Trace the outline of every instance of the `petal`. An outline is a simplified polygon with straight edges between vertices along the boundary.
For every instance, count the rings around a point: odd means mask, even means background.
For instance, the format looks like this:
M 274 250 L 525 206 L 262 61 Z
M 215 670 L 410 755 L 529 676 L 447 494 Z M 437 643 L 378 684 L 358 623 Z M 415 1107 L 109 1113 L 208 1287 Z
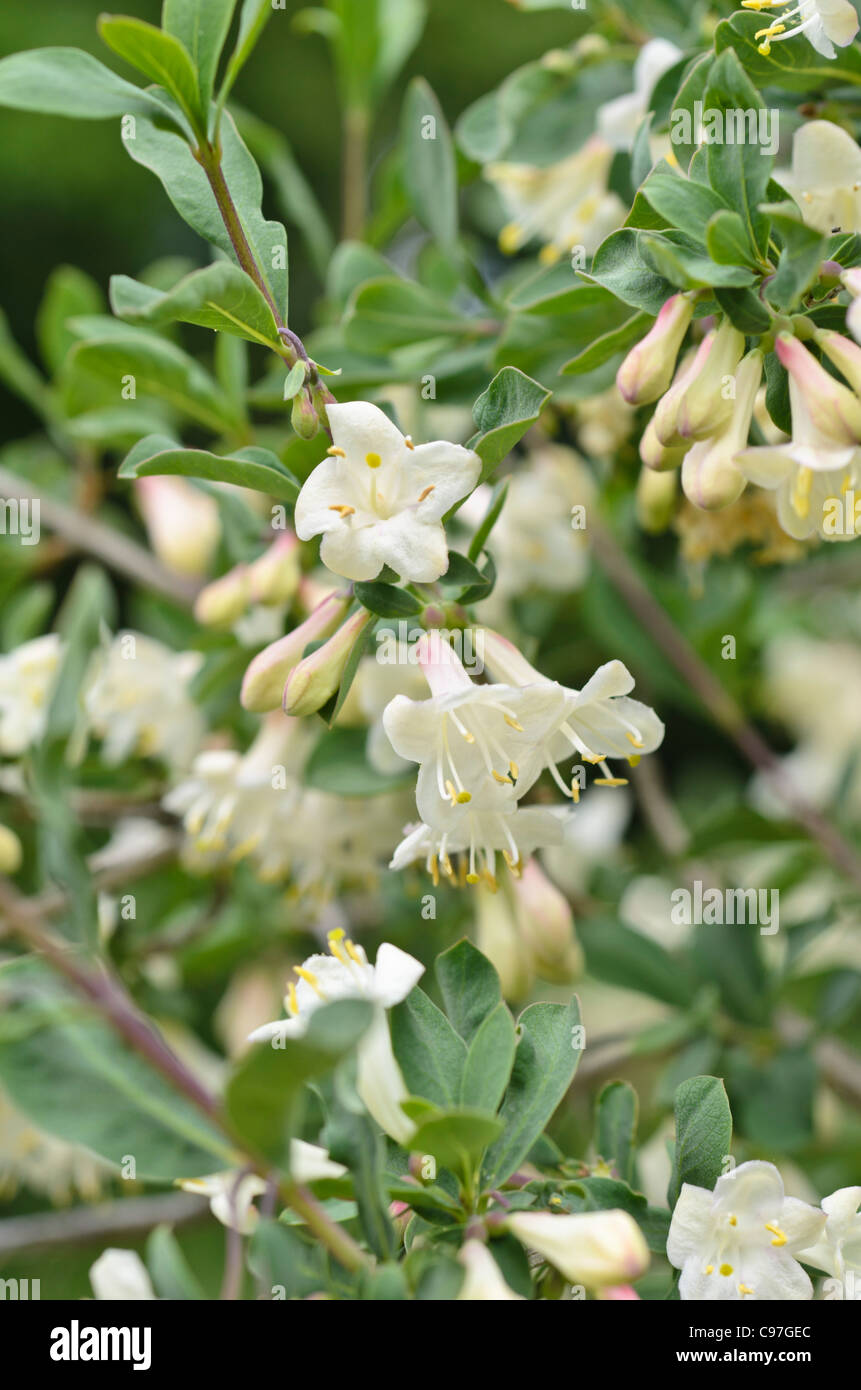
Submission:
M 667 1241 L 667 1257 L 675 1267 L 682 1268 L 690 1258 L 703 1256 L 701 1264 L 707 1263 L 704 1256 L 711 1237 L 713 1220 L 712 1213 L 713 1194 L 709 1190 L 684 1182 L 673 1213 Z
M 448 567 L 448 555 L 445 532 L 439 520 L 423 522 L 414 510 L 402 512 L 374 527 L 376 548 L 384 563 L 388 564 L 403 580 L 424 583 L 436 582 Z
M 778 1168 L 772 1163 L 761 1160 L 752 1160 L 741 1164 L 719 1178 L 714 1189 L 714 1204 L 716 1213 L 725 1214 L 742 1213 L 754 1219 L 761 1218 L 765 1221 L 778 1219 L 784 1199 L 784 1184 Z
M 613 660 L 598 668 L 579 693 L 576 700 L 576 707 L 581 706 L 589 702 L 627 694 L 635 687 L 634 678 L 621 661 Z
M 333 404 L 327 407 L 327 415 L 332 434 L 334 446 L 343 449 L 350 459 L 363 461 L 368 453 L 377 453 L 384 464 L 397 461 L 406 449 L 403 435 L 385 413 L 376 405 L 366 402 L 352 402 L 341 404 Z
M 338 526 L 345 524 L 343 518 L 331 508 L 337 505 L 355 505 L 349 472 L 339 458 L 327 457 L 313 469 L 303 485 L 295 505 L 294 524 L 297 536 L 302 540 L 310 540 L 313 536 L 333 530 Z
M 434 701 L 415 701 L 404 695 L 397 695 L 388 705 L 383 713 L 383 727 L 394 751 L 401 758 L 420 763 L 436 751 L 439 732 L 439 714 Z
M 374 983 L 373 988 L 374 998 L 385 1008 L 390 1008 L 403 1001 L 415 986 L 425 971 L 424 965 L 412 956 L 390 943 L 382 943 L 378 950 L 374 970 Z
M 359 1042 L 356 1089 L 370 1115 L 390 1137 L 400 1144 L 407 1144 L 415 1130 L 415 1126 L 401 1108 L 401 1102 L 407 1099 L 409 1094 L 392 1048 L 387 1017 L 381 1009 Z
M 301 1184 L 342 1177 L 349 1171 L 342 1165 L 331 1160 L 326 1149 L 295 1138 L 290 1140 L 290 1175 L 293 1180 Z
M 375 578 L 380 572 L 385 562 L 379 542 L 379 535 L 382 524 L 361 526 L 350 525 L 350 519 L 338 519 L 337 529 L 324 534 L 320 550 L 321 561 L 333 573 L 354 581 L 366 581 Z
M 744 1250 L 734 1275 L 729 1281 L 734 1285 L 740 1283 L 753 1290 L 754 1301 L 803 1301 L 812 1299 L 813 1287 L 809 1277 L 798 1262 L 784 1249 L 775 1250 L 769 1247 L 753 1247 Z
M 734 456 L 734 461 L 748 480 L 761 487 L 774 488 L 788 476 L 797 465 L 794 455 L 794 445 L 754 447 L 742 450 Z
M 826 1221 L 826 1213 L 799 1199 L 786 1197 L 778 1221 L 779 1227 L 787 1238 L 786 1251 L 793 1253 L 812 1245 L 818 1240 L 823 1231 Z
M 853 138 L 842 128 L 829 121 L 816 120 L 805 123 L 794 135 L 792 151 L 792 176 L 803 196 L 803 191 L 847 188 L 861 179 L 861 151 Z
M 100 1301 L 149 1301 L 157 1299 L 147 1269 L 138 1253 L 130 1249 L 118 1248 L 106 1248 L 91 1267 L 89 1275 L 95 1298 Z
M 403 470 L 402 490 L 408 487 L 415 492 L 416 499 L 430 486 L 433 490 L 420 505 L 418 515 L 424 521 L 440 520 L 453 504 L 471 492 L 476 485 L 481 471 L 481 462 L 477 454 L 462 446 L 442 441 L 436 441 L 416 447 L 410 454 Z

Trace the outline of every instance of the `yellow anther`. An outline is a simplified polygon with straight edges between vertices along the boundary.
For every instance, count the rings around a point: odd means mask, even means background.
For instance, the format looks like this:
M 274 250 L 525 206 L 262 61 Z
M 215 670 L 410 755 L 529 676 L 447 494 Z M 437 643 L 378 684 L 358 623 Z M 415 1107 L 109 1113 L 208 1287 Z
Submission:
M 453 882 L 455 878 L 453 867 L 449 856 L 447 853 L 442 855 L 440 861 L 444 872 L 448 879 Z
M 753 1288 L 742 1283 L 739 1283 L 738 1288 L 739 1292 L 742 1296 L 747 1295 L 753 1295 L 754 1291 Z
M 471 793 L 465 790 L 461 790 L 456 797 L 457 804 L 467 804 L 472 800 Z
M 485 870 L 484 875 L 484 879 L 490 892 L 494 894 L 498 891 L 498 883 L 494 874 L 489 870 Z
M 348 965 L 348 959 L 341 944 L 345 936 L 345 932 L 343 928 L 336 928 L 329 932 L 327 936 L 330 952 L 341 964 Z
M 557 263 L 561 256 L 561 252 L 559 248 L 552 244 L 548 244 L 541 248 L 538 259 L 540 263 L 545 266 L 551 266 Z
M 356 946 L 351 940 L 347 939 L 344 943 L 345 949 L 352 960 L 357 964 L 361 966 L 365 964 Z
M 504 722 L 510 727 L 519 732 L 524 732 L 524 727 L 514 718 L 508 715 L 504 715 Z
M 475 873 L 466 873 L 466 882 L 471 885 L 476 885 L 481 881 L 479 875 Z
M 570 792 L 572 798 L 575 803 L 579 803 L 580 797 L 580 788 L 579 784 L 576 780 L 572 780 Z
M 720 1265 L 719 1272 L 722 1276 L 727 1277 L 731 1276 L 734 1272 L 732 1266 L 726 1263 Z
M 773 1234 L 774 1238 L 770 1243 L 776 1247 L 781 1247 L 787 1243 L 787 1238 L 785 1234 L 776 1224 L 766 1223 L 764 1228 Z
M 426 487 L 421 493 L 418 499 L 418 502 L 421 503 L 431 492 L 435 490 L 435 485 L 431 484 Z
M 626 737 L 633 746 L 637 749 L 641 749 L 645 746 L 643 740 L 639 738 L 629 731 L 626 731 Z
M 513 761 L 509 762 L 509 771 L 512 778 L 516 780 L 519 776 L 519 768 L 518 764 Z
M 500 250 L 506 255 L 515 254 L 522 242 L 522 230 L 517 223 L 510 223 L 503 227 L 499 234 L 498 242 Z
M 549 1205 L 558 1207 L 562 1205 L 562 1197 L 558 1194 L 553 1194 L 549 1200 Z
M 334 941 L 340 942 L 345 938 L 346 934 L 344 928 L 339 927 L 331 930 L 327 933 L 327 939 L 330 943 Z
M 345 518 L 355 513 L 355 508 L 346 504 L 333 504 L 335 505 L 330 505 L 328 509 L 333 511 Z
M 325 997 L 319 985 L 317 978 L 311 971 L 299 966 L 293 966 L 294 972 L 311 987 L 321 1000 Z
M 851 474 L 847 472 L 841 484 L 841 494 L 845 494 L 849 490 L 852 481 Z
M 454 785 L 450 779 L 444 783 L 446 793 L 453 808 L 457 803 L 457 794 Z
M 522 862 L 519 857 L 515 860 L 508 850 L 503 850 L 503 857 L 511 873 L 517 878 L 521 877 L 522 867 Z
M 439 873 L 439 869 L 437 856 L 433 855 L 430 862 L 430 869 L 433 885 L 438 886 L 440 880 Z
M 415 445 L 410 435 L 404 436 L 404 441 L 405 447 L 411 451 L 415 450 Z
M 499 773 L 495 770 L 491 769 L 492 776 L 498 784 L 512 785 L 512 781 L 510 777 Z
M 641 756 L 638 754 L 634 754 L 629 756 L 627 760 L 630 766 L 634 767 L 638 766 L 641 761 Z
M 376 469 L 380 467 L 382 462 L 381 456 L 375 452 L 370 452 L 366 454 L 365 460 L 368 467 L 372 469 Z
M 295 985 L 294 981 L 290 981 L 288 985 L 286 1002 L 288 1011 L 292 1016 L 298 1015 L 299 1009 Z
M 628 779 L 620 778 L 611 777 L 607 778 L 598 778 L 594 779 L 594 785 L 600 785 L 610 787 L 619 787 L 628 785 Z
M 737 1218 L 734 1214 L 729 1216 L 728 1221 L 729 1225 L 735 1227 L 738 1223 Z
M 333 445 L 327 449 L 327 455 L 335 457 L 346 457 L 346 453 L 342 448 Z
M 799 517 L 804 518 L 809 514 L 810 506 L 810 498 L 813 480 L 813 469 L 802 467 L 798 470 L 792 490 L 791 499 L 793 508 Z
M 475 736 L 466 728 L 459 729 L 459 731 L 464 739 L 468 744 L 475 744 Z
M 710 1264 L 705 1268 L 704 1274 L 711 1275 L 714 1271 L 714 1266 Z

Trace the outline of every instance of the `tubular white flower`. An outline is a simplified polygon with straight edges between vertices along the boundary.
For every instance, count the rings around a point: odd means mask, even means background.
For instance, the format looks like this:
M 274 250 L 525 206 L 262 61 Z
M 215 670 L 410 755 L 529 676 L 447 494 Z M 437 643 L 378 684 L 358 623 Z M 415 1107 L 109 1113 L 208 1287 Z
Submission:
M 812 1283 L 795 1257 L 817 1240 L 825 1224 L 825 1214 L 799 1200 L 785 1196 L 782 1178 L 776 1166 L 768 1162 L 756 1160 L 744 1163 L 718 1179 L 713 1192 L 685 1183 L 673 1213 L 667 1244 L 668 1260 L 681 1271 L 679 1290 L 681 1300 L 720 1301 L 806 1300 L 812 1298 Z
M 358 1046 L 357 1090 L 369 1113 L 392 1139 L 401 1144 L 407 1143 L 416 1128 L 400 1107 L 409 1094 L 393 1052 L 385 1011 L 405 999 L 424 973 L 424 965 L 392 944 L 384 943 L 379 947 L 375 964 L 371 967 L 363 948 L 349 940 L 341 928 L 328 933 L 330 955 L 313 955 L 294 969 L 297 979 L 289 984 L 284 1004 L 289 1018 L 258 1027 L 249 1037 L 252 1042 L 280 1040 L 304 1035 L 313 1012 L 325 1003 L 348 998 L 364 998 L 375 1005 L 375 1017 Z
M 861 1279 L 861 1191 L 861 1186 L 850 1186 L 836 1191 L 822 1201 L 821 1205 L 826 1217 L 825 1225 L 820 1238 L 815 1244 L 799 1252 L 799 1258 L 838 1279 L 845 1280 L 849 1273 Z
M 154 1301 L 156 1297 L 148 1272 L 139 1254 L 133 1250 L 108 1247 L 90 1267 L 89 1276 L 95 1299 L 101 1301 Z
M 63 647 L 58 634 L 50 633 L 22 645 L 0 658 L 0 754 L 9 757 L 18 757 L 40 739 L 44 731 L 51 696 L 63 656 Z
M 579 151 L 544 168 L 519 163 L 497 162 L 485 166 L 484 176 L 497 187 L 511 220 L 500 233 L 499 242 L 504 253 L 512 254 L 536 237 L 543 243 L 541 261 L 551 264 L 575 247 L 582 246 L 590 256 L 610 232 L 621 226 L 626 210 L 620 198 L 608 190 L 608 178 L 614 152 L 612 146 L 599 136 L 593 136 Z
M 466 1275 L 457 1297 L 457 1301 L 523 1301 L 522 1296 L 514 1292 L 505 1281 L 497 1263 L 487 1246 L 480 1240 L 468 1239 L 458 1253 L 458 1260 L 465 1267 Z
M 710 437 L 730 419 L 734 412 L 735 403 L 732 397 L 725 396 L 723 389 L 726 379 L 735 375 L 744 351 L 744 337 L 726 317 L 717 329 L 703 341 L 709 344 L 708 351 L 698 356 L 696 370 L 680 396 L 676 428 L 681 438 L 696 440 Z
M 754 36 L 760 41 L 758 50 L 764 57 L 769 55 L 771 45 L 803 34 L 818 53 L 829 60 L 836 57 L 835 45 L 844 47 L 851 43 L 859 28 L 858 14 L 849 0 L 800 0 L 793 4 L 793 0 L 740 0 L 744 8 L 758 11 L 779 9 L 784 12 Z M 787 22 L 794 19 L 798 21 L 787 29 Z
M 377 406 L 363 402 L 327 406 L 327 414 L 334 441 L 326 459 L 315 468 L 303 486 L 295 507 L 295 531 L 302 541 L 322 534 L 321 560 L 334 573 L 355 581 L 373 580 L 387 564 L 405 581 L 434 582 L 448 566 L 446 541 L 442 518 L 452 505 L 468 494 L 477 483 L 481 467 L 478 455 L 462 446 L 441 441 L 414 446 Z
M 628 151 L 632 149 L 640 122 L 647 113 L 649 100 L 660 78 L 684 56 L 682 50 L 666 39 L 656 38 L 648 41 L 639 52 L 633 68 L 634 91 L 600 105 L 597 115 L 597 131 L 614 149 Z
M 826 234 L 841 231 L 851 233 L 861 228 L 861 149 L 847 131 L 830 121 L 816 120 L 803 124 L 793 135 L 791 169 L 779 172 L 779 180 L 797 203 L 807 224 Z
M 268 712 L 281 707 L 286 680 L 302 658 L 306 647 L 331 635 L 345 617 L 351 602 L 349 591 L 333 591 L 318 603 L 306 620 L 284 636 L 271 643 L 254 657 L 245 672 L 239 699 L 244 708 L 256 713 Z
M 480 810 L 470 804 L 452 806 L 444 805 L 440 818 L 441 824 L 433 827 L 423 823 L 407 827 L 404 838 L 395 851 L 389 867 L 398 870 L 421 860 L 436 885 L 441 871 L 451 883 L 477 884 L 483 880 L 495 888 L 496 855 L 500 852 L 514 876 L 520 874 L 524 860 L 538 848 L 561 844 L 564 833 L 564 819 L 559 810 L 536 806 L 513 809 L 507 812 Z M 458 871 L 452 859 L 461 855 Z
M 650 1258 L 648 1248 L 639 1226 L 629 1214 L 621 1210 L 558 1215 L 550 1212 L 518 1212 L 507 1219 L 507 1227 L 524 1245 L 535 1250 L 560 1271 L 568 1282 L 592 1289 L 623 1284 L 640 1277 L 648 1267 Z
M 121 632 L 94 656 L 87 677 L 83 701 L 88 730 L 102 741 L 102 758 L 112 766 L 134 755 L 159 757 L 172 766 L 185 766 L 193 758 L 204 733 L 204 720 L 188 691 L 190 683 L 202 664 L 203 655 L 195 652 L 176 653 L 154 639 L 135 633 Z

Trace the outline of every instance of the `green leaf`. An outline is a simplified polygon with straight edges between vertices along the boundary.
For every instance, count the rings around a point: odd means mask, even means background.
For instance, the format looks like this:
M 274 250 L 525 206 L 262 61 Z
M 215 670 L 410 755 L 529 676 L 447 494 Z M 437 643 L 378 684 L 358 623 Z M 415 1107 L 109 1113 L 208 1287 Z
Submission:
M 498 1107 L 508 1084 L 514 1059 L 516 1042 L 514 1022 L 504 1002 L 500 1001 L 479 1027 L 470 1045 L 463 1073 L 460 1098 L 462 1105 L 493 1113 Z
M 261 1219 L 250 1239 L 248 1260 L 250 1269 L 263 1289 L 267 1289 L 274 1298 L 275 1291 L 284 1290 L 286 1299 L 304 1299 L 315 1293 L 326 1291 L 328 1284 L 325 1253 L 321 1245 L 309 1243 L 296 1232 L 278 1221 Z
M 463 1041 L 454 1030 L 446 1017 L 419 987 L 415 987 L 403 1002 L 395 1007 L 390 1014 L 393 1049 L 410 1093 L 443 1108 L 458 1105 L 467 1050 Z
M 495 485 L 492 492 L 485 516 L 473 536 L 468 549 L 468 558 L 474 562 L 481 554 L 504 507 L 508 492 L 509 481 L 505 479 Z
M 685 1182 L 711 1190 L 724 1169 L 724 1161 L 729 1155 L 732 1136 L 732 1118 L 723 1080 L 714 1077 L 698 1076 L 683 1083 L 677 1091 L 675 1101 L 675 1119 L 676 1135 L 672 1173 L 668 1190 L 668 1205 L 673 1208 Z
M 768 57 L 759 53 L 756 32 L 763 27 L 763 14 L 750 15 L 739 12 L 718 25 L 715 36 L 716 52 L 734 49 L 751 80 L 761 86 L 780 87 L 786 91 L 803 93 L 806 97 L 813 90 L 834 84 L 861 85 L 861 51 L 856 43 L 837 48 L 834 59 L 828 59 L 814 49 L 803 35 L 795 36 L 791 43 L 774 44 Z
M 104 299 L 100 288 L 92 278 L 74 266 L 62 265 L 55 268 L 49 276 L 36 318 L 36 329 L 40 353 L 47 369 L 55 374 L 62 365 L 69 351 L 78 339 L 68 324 L 69 320 L 79 316 L 101 314 L 104 310 Z
M 100 119 L 130 114 L 165 118 L 168 113 L 157 97 L 126 82 L 88 53 L 74 48 L 57 47 L 16 53 L 0 60 L 0 105 L 16 109 L 83 119 Z
M 670 115 L 670 136 L 673 152 L 682 170 L 687 170 L 698 144 L 697 123 L 694 118 L 696 102 L 703 101 L 713 61 L 713 53 L 709 51 L 701 56 L 691 68 L 674 98 Z M 683 138 L 686 130 L 690 136 L 689 140 Z
M 178 40 L 190 56 L 193 70 L 198 74 L 202 110 L 205 114 L 208 110 L 219 59 L 231 22 L 236 0 L 163 0 L 162 23 L 165 32 Z
M 458 218 L 456 161 L 450 133 L 443 112 L 429 84 L 422 78 L 414 78 L 408 87 L 404 102 L 401 132 L 404 180 L 411 203 L 418 219 L 432 234 L 444 249 L 453 250 L 457 244 Z
M 344 316 L 344 331 L 346 344 L 369 354 L 384 353 L 409 344 L 448 335 L 457 336 L 471 331 L 470 322 L 454 312 L 442 297 L 420 285 L 391 275 L 370 280 L 360 285 L 351 298 Z
M 243 0 L 236 43 L 228 63 L 218 101 L 222 108 L 238 76 L 254 49 L 273 10 L 271 0 Z
M 156 1294 L 160 1299 L 180 1301 L 197 1301 L 206 1299 L 205 1292 L 191 1269 L 185 1256 L 171 1229 L 167 1225 L 156 1226 L 149 1236 L 146 1247 L 146 1262 Z
M 495 1116 L 476 1111 L 462 1110 L 433 1115 L 419 1125 L 409 1142 L 409 1148 L 416 1153 L 431 1155 L 444 1167 L 458 1173 L 470 1172 L 486 1148 L 497 1140 L 502 1130 L 502 1124 Z
M 487 478 L 538 418 L 542 409 L 553 393 L 515 367 L 504 367 L 496 375 L 473 406 L 473 417 L 479 431 L 479 436 L 471 441 L 471 446 L 482 460 L 481 482 Z
M 639 232 L 632 228 L 622 228 L 606 239 L 595 254 L 589 274 L 580 272 L 584 279 L 598 283 L 608 289 L 622 301 L 654 316 L 658 314 L 664 303 L 674 292 L 675 286 L 643 259 L 639 249 Z
M 499 978 L 493 965 L 469 940 L 463 939 L 438 956 L 435 963 L 435 974 L 441 990 L 448 1018 L 460 1037 L 469 1044 L 481 1025 L 501 1001 L 501 988 Z
M 750 264 L 753 258 L 745 227 L 739 214 L 728 209 L 721 209 L 711 218 L 706 228 L 706 245 L 712 260 L 724 265 Z
M 140 19 L 121 16 L 101 15 L 98 21 L 99 34 L 105 43 L 116 53 L 154 82 L 169 91 L 192 121 L 200 128 L 201 100 L 196 73 L 188 53 L 180 42 L 158 28 Z
M 384 1144 L 377 1125 L 366 1115 L 350 1113 L 341 1105 L 329 1119 L 322 1138 L 334 1161 L 348 1167 L 351 1176 L 362 1230 L 369 1247 L 379 1260 L 391 1259 L 397 1251 L 398 1242 L 388 1211 L 388 1203 L 382 1180 L 385 1157 Z
M 371 1022 L 372 1006 L 362 999 L 344 999 L 320 1007 L 312 1013 L 304 1036 L 284 1039 L 283 1046 L 267 1042 L 256 1044 L 239 1059 L 227 1083 L 225 1101 L 227 1113 L 237 1134 L 250 1148 L 273 1162 L 285 1171 L 289 1171 L 289 1142 L 297 1123 L 302 1089 L 306 1082 L 315 1081 L 332 1071 L 343 1058 L 350 1054 Z
M 194 158 L 186 141 L 146 118 L 138 120 L 134 139 L 124 143 L 130 157 L 158 177 L 177 212 L 196 232 L 236 262 L 236 253 L 203 168 Z M 232 117 L 226 113 L 221 126 L 222 171 L 245 234 L 274 304 L 282 317 L 286 316 L 288 295 L 287 238 L 283 225 L 265 219 L 262 212 L 263 187 L 259 169 L 239 135 Z
M 423 606 L 420 600 L 406 590 L 397 586 L 376 581 L 360 581 L 354 585 L 355 598 L 369 611 L 379 616 L 387 618 L 403 618 L 413 616 L 421 611 Z
M 767 222 L 756 210 L 765 195 L 774 161 L 757 141 L 725 142 L 709 141 L 706 145 L 706 164 L 711 185 L 728 206 L 740 215 L 752 252 L 764 250 L 767 237 Z M 733 50 L 727 49 L 717 58 L 710 71 L 704 102 L 705 110 L 721 112 L 724 123 L 724 134 L 729 134 L 730 122 L 734 126 L 736 116 L 744 117 L 746 112 L 754 112 L 757 118 L 764 103 Z
M 638 1099 L 635 1091 L 626 1081 L 614 1081 L 607 1084 L 598 1095 L 597 1106 L 595 1147 L 599 1155 L 618 1172 L 620 1179 L 629 1184 L 633 1179 L 634 1150 L 638 1115 Z
M 641 933 L 616 922 L 597 921 L 578 923 L 578 933 L 585 951 L 589 970 L 599 978 L 622 988 L 631 989 L 683 1008 L 689 1003 L 691 995 L 691 981 L 687 973 L 669 953 Z
M 680 229 L 699 241 L 703 241 L 706 225 L 713 216 L 727 209 L 727 205 L 719 194 L 709 187 L 691 179 L 667 172 L 665 164 L 650 176 L 641 191 L 654 209 L 673 227 Z
M 507 1179 L 524 1159 L 552 1116 L 569 1088 L 581 1056 L 582 1050 L 577 1032 L 580 1022 L 579 1004 L 575 996 L 568 1005 L 540 1003 L 529 1006 L 519 1018 L 517 1029 L 519 1037 L 511 1079 L 500 1112 L 504 1127 L 503 1133 L 486 1157 L 483 1174 L 485 1186 L 495 1187 Z
M 764 294 L 772 305 L 784 310 L 793 310 L 818 278 L 821 265 L 828 255 L 828 238 L 803 222 L 794 203 L 783 203 L 775 205 L 764 205 L 761 210 L 769 215 L 772 225 L 780 235 L 782 246 L 777 272 L 765 285 Z
M 644 336 L 653 322 L 652 315 L 639 311 L 621 325 L 595 338 L 591 344 L 562 367 L 562 373 L 568 375 L 578 375 L 590 372 L 601 366 L 617 354 L 625 351 Z
M 323 734 L 310 754 L 303 771 L 303 781 L 305 785 L 343 797 L 365 797 L 377 795 L 403 787 L 406 778 L 412 774 L 403 772 L 389 773 L 380 772 L 367 760 L 367 728 L 336 727 Z
M 121 464 L 118 476 L 126 478 L 167 474 L 201 478 L 213 482 L 227 482 L 289 501 L 296 500 L 300 486 L 298 482 L 272 451 L 256 446 L 247 447 L 227 456 L 220 456 L 201 449 L 186 449 L 165 436 L 151 435 L 142 440 L 134 447 Z
M 78 343 L 67 359 L 64 383 L 65 403 L 73 414 L 83 406 L 107 404 L 103 396 L 107 390 L 110 400 L 122 402 L 124 388 L 133 384 L 135 401 L 141 396 L 154 397 L 217 435 L 238 425 L 234 404 L 225 400 L 224 394 L 210 375 L 195 359 L 174 344 L 149 331 L 117 326 L 117 331 L 100 339 Z M 97 385 L 101 393 L 95 402 L 87 397 Z
M 271 309 L 260 290 L 238 266 L 228 262 L 219 261 L 185 277 L 171 290 L 164 292 L 125 276 L 112 276 L 110 282 L 111 307 L 117 316 L 132 323 L 163 324 L 177 321 L 195 324 L 237 336 L 276 349 L 282 345 Z
M 685 289 L 721 286 L 741 287 L 751 284 L 755 281 L 754 272 L 744 266 L 720 264 L 699 252 L 695 244 L 676 231 L 660 234 L 641 232 L 639 236 L 639 250 L 644 260 L 675 287 Z
M 44 417 L 51 414 L 51 402 L 48 386 L 39 372 L 13 338 L 5 314 L 0 309 L 0 380 L 13 392 L 33 408 L 36 414 Z

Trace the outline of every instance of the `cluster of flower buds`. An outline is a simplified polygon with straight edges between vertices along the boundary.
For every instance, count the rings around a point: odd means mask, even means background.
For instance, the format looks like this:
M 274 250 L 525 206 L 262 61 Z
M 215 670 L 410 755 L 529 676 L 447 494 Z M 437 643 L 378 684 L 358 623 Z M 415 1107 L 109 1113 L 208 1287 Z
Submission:
M 290 603 L 297 591 L 300 580 L 300 546 L 293 532 L 283 532 L 253 563 L 237 565 L 202 590 L 196 600 L 194 612 L 198 621 L 208 627 L 232 626 L 254 605 L 278 606 Z

